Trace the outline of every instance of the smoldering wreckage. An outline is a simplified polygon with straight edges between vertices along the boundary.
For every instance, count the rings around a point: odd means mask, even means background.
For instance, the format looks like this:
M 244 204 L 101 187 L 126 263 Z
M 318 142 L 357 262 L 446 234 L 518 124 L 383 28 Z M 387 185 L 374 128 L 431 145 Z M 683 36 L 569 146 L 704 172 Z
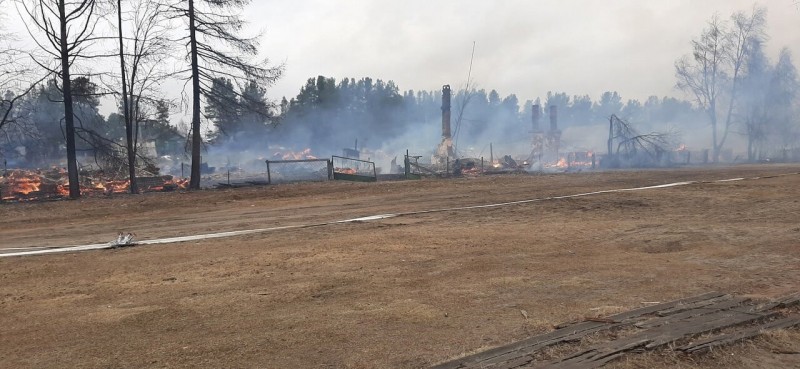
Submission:
M 493 145 L 489 142 L 489 157 L 471 157 L 459 154 L 453 138 L 452 105 L 452 93 L 449 84 L 442 87 L 441 118 L 441 141 L 430 156 L 412 152 L 390 153 L 359 148 L 357 138 L 353 148 L 344 148 L 340 156 L 335 155 L 323 159 L 314 155 L 312 148 L 295 151 L 281 147 L 270 147 L 268 153 L 252 153 L 246 164 L 231 164 L 229 159 L 223 166 L 211 167 L 206 161 L 201 165 L 204 176 L 202 182 L 205 188 L 225 188 L 316 180 L 376 181 L 381 180 L 416 179 L 428 176 L 440 177 L 510 173 L 572 172 L 625 167 L 662 167 L 709 162 L 709 150 L 689 151 L 682 145 L 676 145 L 668 133 L 639 133 L 628 123 L 616 116 L 609 117 L 608 145 L 604 154 L 591 150 L 562 152 L 562 132 L 558 127 L 558 106 L 548 106 L 549 125 L 542 126 L 542 106 L 533 105 L 529 127 L 520 127 L 519 133 L 530 137 L 529 152 L 495 155 Z M 6 162 L 0 180 L 0 198 L 4 201 L 24 201 L 66 198 L 69 192 L 67 172 L 61 168 L 37 169 L 9 169 Z M 139 170 L 146 175 L 136 178 L 143 192 L 166 192 L 186 189 L 189 181 L 185 177 L 187 164 L 166 156 L 167 163 L 159 163 L 171 173 L 162 176 L 158 167 L 151 164 Z M 97 167 L 88 166 L 81 173 L 81 192 L 90 195 L 110 195 L 129 192 L 130 184 L 119 169 L 115 175 Z

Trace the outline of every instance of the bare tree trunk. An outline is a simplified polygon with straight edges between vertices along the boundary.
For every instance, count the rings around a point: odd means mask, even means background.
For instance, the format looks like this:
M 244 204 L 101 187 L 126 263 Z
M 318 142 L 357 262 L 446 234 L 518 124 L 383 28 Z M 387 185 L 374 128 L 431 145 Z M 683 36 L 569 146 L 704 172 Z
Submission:
M 716 118 L 714 118 L 713 117 L 711 127 L 712 125 L 712 142 L 713 150 L 712 154 L 713 158 L 712 157 L 712 162 L 717 163 L 719 158 L 719 151 L 720 147 L 718 144 L 717 125 Z
M 60 56 L 62 67 L 62 84 L 64 101 L 65 123 L 65 132 L 66 136 L 69 185 L 69 194 L 70 198 L 75 199 L 80 197 L 80 188 L 77 165 L 75 136 L 73 102 L 71 88 L 69 50 L 67 42 L 67 36 L 68 36 L 65 6 L 65 0 L 61 0 L 58 4 L 59 9 L 60 25 Z
M 122 83 L 122 92 L 124 115 L 126 134 L 126 143 L 128 164 L 129 170 L 130 192 L 133 194 L 139 193 L 136 178 L 136 170 L 135 165 L 136 161 L 134 149 L 135 147 L 133 140 L 133 130 L 131 112 L 129 104 L 125 63 L 122 25 L 122 15 L 121 0 L 117 0 L 118 12 L 119 45 L 120 49 L 120 60 Z
M 609 119 L 609 131 L 608 135 L 607 148 L 608 154 L 606 159 L 607 163 L 603 163 L 606 168 L 611 168 L 615 161 L 613 157 L 613 134 L 614 136 L 613 129 L 613 124 L 614 116 L 612 115 Z
M 205 103 L 218 102 L 221 97 L 211 90 L 213 80 L 221 76 L 240 82 L 257 82 L 265 86 L 274 82 L 281 74 L 283 67 L 269 68 L 263 67 L 268 61 L 251 62 L 250 59 L 258 55 L 258 44 L 256 39 L 243 37 L 238 34 L 245 23 L 240 15 L 228 11 L 240 9 L 251 0 L 188 0 L 172 3 L 169 7 L 172 11 L 172 19 L 188 19 L 189 26 L 188 45 L 192 87 L 191 160 L 191 173 L 189 189 L 196 190 L 200 188 L 202 138 L 201 125 L 201 97 L 205 97 Z M 241 99 L 241 94 L 236 94 Z
M 191 173 L 189 189 L 196 190 L 200 189 L 200 178 L 201 144 L 202 142 L 200 128 L 200 82 L 197 47 L 195 17 L 194 0 L 189 0 L 188 3 L 191 57 L 192 83 L 193 87 L 192 96 L 192 118 Z
M 732 121 L 733 111 L 737 96 L 738 88 L 738 71 L 735 71 L 733 77 L 733 85 L 731 89 L 731 100 L 727 109 L 727 111 L 723 133 L 719 143 L 718 147 L 715 148 L 714 161 L 715 163 L 719 162 L 719 156 L 722 149 L 726 141 L 730 128 Z

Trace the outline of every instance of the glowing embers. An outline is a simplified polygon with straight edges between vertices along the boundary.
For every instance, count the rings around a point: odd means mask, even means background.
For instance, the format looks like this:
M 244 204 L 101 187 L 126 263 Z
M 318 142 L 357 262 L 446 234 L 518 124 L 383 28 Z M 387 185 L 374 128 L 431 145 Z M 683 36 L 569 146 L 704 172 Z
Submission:
M 168 179 L 159 185 L 153 185 L 146 187 L 145 192 L 168 192 L 178 190 L 184 190 L 188 188 L 189 182 L 189 178 L 171 178 L 173 179 Z
M 59 196 L 63 193 L 64 184 L 66 183 L 66 177 L 61 170 L 55 168 L 47 171 L 37 170 L 10 170 L 4 171 L 2 176 L 0 176 L 0 197 L 3 200 L 23 200 L 34 199 L 40 197 L 45 193 L 50 193 Z
M 339 167 L 333 169 L 335 173 L 348 174 L 353 175 L 358 174 L 358 171 L 356 169 L 350 168 L 337 168 Z
M 6 170 L 0 178 L 0 198 L 4 201 L 28 201 L 44 199 L 55 199 L 67 197 L 69 193 L 69 182 L 67 172 L 59 167 L 45 170 L 40 169 L 32 170 Z M 130 181 L 126 179 L 104 179 L 101 173 L 84 174 L 79 175 L 82 195 L 108 195 L 130 192 Z M 141 192 L 162 192 L 186 189 L 188 185 L 188 179 L 177 179 L 170 176 L 138 177 L 137 179 Z
M 3 181 L 6 185 L 7 191 L 11 196 L 16 195 L 29 195 L 35 192 L 39 192 L 42 182 L 41 176 L 36 175 L 32 175 L 26 172 L 20 171 L 15 171 L 13 172 L 9 172 L 7 176 L 2 177 Z
M 544 164 L 545 169 L 546 168 L 564 168 L 564 169 L 569 167 L 569 164 L 566 158 L 562 157 L 560 158 L 559 158 L 557 162 L 548 164 Z

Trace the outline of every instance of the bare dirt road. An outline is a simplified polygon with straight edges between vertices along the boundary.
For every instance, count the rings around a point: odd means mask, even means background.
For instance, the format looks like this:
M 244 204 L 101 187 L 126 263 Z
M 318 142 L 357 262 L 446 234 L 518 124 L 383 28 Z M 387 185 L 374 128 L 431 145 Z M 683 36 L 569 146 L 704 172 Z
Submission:
M 800 290 L 800 174 L 800 165 L 768 165 L 547 175 L 516 175 L 364 184 L 346 183 L 315 183 L 189 193 L 154 194 L 0 206 L 0 249 L 109 242 L 119 232 L 134 232 L 139 240 L 288 225 L 312 224 L 371 215 L 457 207 L 688 181 L 701 181 L 685 186 L 533 202 L 499 207 L 434 212 L 373 221 L 311 227 L 191 242 L 43 256 L 0 258 L 0 367 L 17 368 L 259 367 L 264 368 L 418 368 L 550 330 L 555 323 L 611 313 L 714 290 L 756 297 L 772 297 Z M 616 366 L 714 367 L 718 365 L 798 367 L 799 333 L 787 331 L 729 351 L 701 357 L 642 356 L 626 358 Z M 742 177 L 754 178 L 730 182 L 701 182 Z

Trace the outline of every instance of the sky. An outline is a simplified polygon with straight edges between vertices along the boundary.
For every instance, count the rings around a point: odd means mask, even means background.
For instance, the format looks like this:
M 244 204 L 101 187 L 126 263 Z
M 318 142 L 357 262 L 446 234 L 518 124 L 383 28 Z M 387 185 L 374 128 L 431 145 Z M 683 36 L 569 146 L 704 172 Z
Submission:
M 263 32 L 260 52 L 274 64 L 285 63 L 285 75 L 267 92 L 272 99 L 295 96 L 308 78 L 322 75 L 339 79 L 368 77 L 395 81 L 401 90 L 438 90 L 445 84 L 463 88 L 467 80 L 473 44 L 475 48 L 471 78 L 478 88 L 495 89 L 503 96 L 515 93 L 521 102 L 538 97 L 544 99 L 548 91 L 565 92 L 570 95 L 589 95 L 595 100 L 605 91 L 617 91 L 625 99 L 643 100 L 652 95 L 684 97 L 675 89 L 674 64 L 677 58 L 690 53 L 690 41 L 699 36 L 707 21 L 715 14 L 726 20 L 734 11 L 750 12 L 756 3 L 746 0 L 614 0 L 602 1 L 576 0 L 295 0 L 291 1 L 255 0 L 244 10 L 251 32 Z M 797 64 L 800 57 L 800 10 L 795 0 L 770 0 L 757 3 L 768 8 L 768 56 L 775 60 L 782 47 L 789 47 Z

